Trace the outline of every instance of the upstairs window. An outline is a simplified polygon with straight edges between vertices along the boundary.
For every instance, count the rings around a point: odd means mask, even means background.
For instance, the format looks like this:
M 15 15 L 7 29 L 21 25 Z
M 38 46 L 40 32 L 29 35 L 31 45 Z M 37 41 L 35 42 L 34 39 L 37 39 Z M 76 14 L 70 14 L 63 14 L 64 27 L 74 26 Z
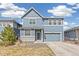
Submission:
M 56 20 L 55 21 L 54 19 L 53 24 L 56 25 Z
M 59 20 L 58 23 L 58 25 L 61 25 L 61 20 Z
M 56 20 L 49 20 L 49 25 L 56 25 Z
M 34 19 L 30 19 L 30 24 L 35 24 L 35 20 Z
M 58 20 L 58 25 L 62 25 L 63 23 L 63 21 L 62 20 Z
M 62 20 L 54 19 L 50 19 L 49 21 L 48 19 L 48 24 L 51 25 L 62 25 L 63 23 L 63 21 Z
M 52 20 L 49 20 L 49 25 L 52 25 Z

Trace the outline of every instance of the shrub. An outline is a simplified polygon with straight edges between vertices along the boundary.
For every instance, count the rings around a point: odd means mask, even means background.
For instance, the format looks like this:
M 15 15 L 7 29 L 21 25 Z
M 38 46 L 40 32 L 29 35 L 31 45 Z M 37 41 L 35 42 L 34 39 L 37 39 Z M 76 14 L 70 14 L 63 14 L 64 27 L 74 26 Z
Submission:
M 0 39 L 1 39 L 5 46 L 10 45 L 11 45 L 15 44 L 16 40 L 16 35 L 13 29 L 13 27 L 12 29 L 10 25 L 8 25 L 8 26 L 4 28 L 4 29 L 1 33 Z

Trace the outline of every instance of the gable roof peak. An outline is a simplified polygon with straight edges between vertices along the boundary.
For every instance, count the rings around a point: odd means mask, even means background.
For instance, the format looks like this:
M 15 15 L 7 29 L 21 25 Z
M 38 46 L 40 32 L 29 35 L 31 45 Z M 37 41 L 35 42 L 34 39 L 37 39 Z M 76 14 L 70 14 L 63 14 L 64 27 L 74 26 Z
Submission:
M 39 12 L 33 7 L 32 7 L 28 9 L 28 11 L 33 10 L 37 12 Z
M 32 10 L 36 12 L 37 14 L 43 18 L 43 16 L 33 7 L 32 7 L 28 10 L 27 11 L 21 18 L 23 18 L 28 12 Z

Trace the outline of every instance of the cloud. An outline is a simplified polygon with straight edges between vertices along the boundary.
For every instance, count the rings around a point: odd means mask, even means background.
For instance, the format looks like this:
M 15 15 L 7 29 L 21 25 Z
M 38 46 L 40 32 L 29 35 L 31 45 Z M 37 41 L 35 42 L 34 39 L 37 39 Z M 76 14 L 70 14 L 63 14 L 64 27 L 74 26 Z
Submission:
M 67 3 L 67 4 L 72 6 L 76 5 L 76 3 Z
M 70 22 L 64 21 L 64 25 L 68 25 L 66 26 L 72 25 L 76 25 L 76 23 L 72 22 Z
M 0 9 L 1 8 L 9 10 L 18 10 L 25 11 L 27 9 L 19 7 L 11 3 L 1 3 L 0 5 Z
M 68 26 L 70 24 L 68 22 L 64 21 L 64 30 L 71 28 Z
M 76 23 L 71 22 L 73 23 L 70 24 L 75 25 Z
M 77 3 L 75 7 L 71 7 L 74 9 L 79 9 L 79 3 Z
M 64 5 L 60 5 L 56 7 L 53 7 L 53 9 L 48 10 L 48 13 L 50 13 L 54 15 L 55 16 L 63 17 L 68 16 L 72 16 L 72 12 L 73 13 L 77 12 L 73 10 L 74 9 L 69 8 Z
M 68 26 L 64 26 L 64 30 L 70 29 L 70 27 Z
M 16 17 L 20 18 L 25 12 L 24 11 L 20 11 L 8 10 L 10 11 L 5 11 L 1 13 L 1 16 L 8 17 Z
M 1 16 L 6 17 L 20 17 L 25 13 L 26 9 L 25 8 L 21 8 L 21 7 L 14 5 L 16 4 L 8 3 L 4 3 L 0 4 L 0 9 L 4 9 L 6 10 L 2 12 L 1 15 Z
M 67 23 L 65 20 L 64 25 L 68 25 L 68 21 Z
M 73 22 L 70 22 L 64 21 L 64 30 L 66 30 L 74 27 L 79 26 L 79 25 Z

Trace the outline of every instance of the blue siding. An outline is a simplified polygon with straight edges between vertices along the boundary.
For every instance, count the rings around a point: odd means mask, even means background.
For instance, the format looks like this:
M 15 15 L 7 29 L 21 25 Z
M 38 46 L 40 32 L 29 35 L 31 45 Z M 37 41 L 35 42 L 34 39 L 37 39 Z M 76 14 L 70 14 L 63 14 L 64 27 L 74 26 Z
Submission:
M 21 26 L 26 27 L 32 27 L 37 26 L 38 27 L 43 26 L 43 20 L 40 18 L 35 19 L 35 24 L 30 24 L 30 19 L 26 19 L 28 18 L 24 19 L 23 20 L 23 25 Z
M 36 26 L 39 27 L 43 25 L 43 21 L 41 17 L 33 10 L 29 12 L 23 19 L 23 25 L 21 26 L 26 27 L 32 27 Z M 35 24 L 30 24 L 30 19 L 34 19 L 35 20 Z
M 35 30 L 30 30 L 30 35 L 25 36 L 27 35 L 25 35 L 25 30 L 20 30 L 20 39 L 23 41 L 35 41 Z
M 25 36 L 25 31 L 27 30 L 20 30 L 20 36 Z M 35 30 L 30 30 L 30 36 L 35 36 Z
M 54 26 L 48 25 L 50 26 L 44 26 L 44 32 L 63 32 L 63 26 Z
M 74 31 L 70 31 L 67 33 L 65 33 L 65 37 L 74 38 L 76 38 L 76 33 Z
M 69 30 L 71 31 L 66 31 L 64 34 L 64 38 L 67 39 L 73 40 L 77 38 L 76 36 L 76 32 L 73 30 Z
M 48 20 L 44 20 L 44 25 L 48 25 Z

